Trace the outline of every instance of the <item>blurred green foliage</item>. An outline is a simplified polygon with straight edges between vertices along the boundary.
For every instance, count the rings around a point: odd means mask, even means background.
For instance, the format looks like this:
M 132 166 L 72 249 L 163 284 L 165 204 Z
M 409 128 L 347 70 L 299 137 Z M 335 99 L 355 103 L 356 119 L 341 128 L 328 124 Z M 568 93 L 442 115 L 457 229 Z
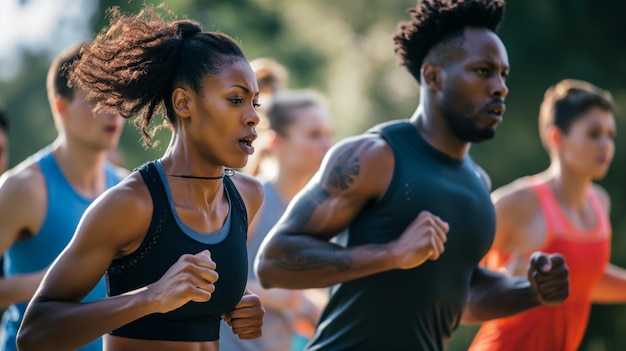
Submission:
M 335 119 L 337 139 L 362 132 L 376 122 L 411 116 L 418 102 L 417 85 L 405 70 L 396 64 L 391 37 L 398 21 L 409 19 L 404 10 L 415 3 L 408 0 L 317 1 L 297 0 L 164 0 L 179 17 L 188 17 L 201 23 L 205 30 L 220 30 L 238 39 L 249 59 L 266 56 L 275 58 L 290 70 L 290 86 L 296 88 L 315 88 L 326 95 Z M 612 91 L 622 112 L 626 107 L 626 23 L 621 17 L 626 11 L 626 2 L 617 0 L 511 0 L 507 5 L 506 17 L 499 33 L 508 49 L 511 67 L 505 122 L 500 126 L 495 140 L 472 146 L 472 156 L 490 173 L 494 187 L 498 187 L 518 177 L 543 170 L 549 163 L 539 140 L 536 123 L 539 104 L 546 88 L 564 78 L 584 79 Z M 11 117 L 10 146 L 10 163 L 14 165 L 52 140 L 56 136 L 45 93 L 45 72 L 50 61 L 48 57 L 25 56 L 25 68 L 14 80 L 0 82 L 0 100 Z M 614 162 L 608 176 L 600 182 L 612 196 L 613 249 L 612 262 L 626 267 L 626 183 L 622 180 L 626 172 L 626 139 L 618 135 Z M 590 324 L 581 351 L 619 350 L 626 340 L 626 306 L 593 306 Z M 129 124 L 123 134 L 119 152 L 123 165 L 132 168 L 163 153 L 170 137 L 166 131 L 160 134 L 161 146 L 153 150 L 145 150 L 140 146 L 139 133 Z M 94 18 L 94 33 L 107 24 L 106 9 L 114 4 L 127 12 L 137 12 L 144 0 L 107 0 L 100 3 L 100 10 Z M 477 327 L 462 326 L 456 333 L 448 350 L 455 351 L 465 349 Z M 624 124 L 620 118 L 617 130 Z

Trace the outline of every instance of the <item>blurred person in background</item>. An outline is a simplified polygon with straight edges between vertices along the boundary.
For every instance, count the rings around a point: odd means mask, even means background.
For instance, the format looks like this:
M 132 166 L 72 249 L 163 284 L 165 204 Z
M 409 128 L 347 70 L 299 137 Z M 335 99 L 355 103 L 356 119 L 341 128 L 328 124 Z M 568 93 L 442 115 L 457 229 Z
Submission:
M 8 307 L 3 316 L 0 343 L 0 349 L 7 351 L 16 350 L 16 335 L 29 301 L 34 294 L 46 270 L 70 241 L 82 215 L 95 198 L 117 183 L 128 174 L 127 170 L 115 166 L 107 161 L 109 152 L 117 147 L 123 125 L 123 119 L 116 113 L 93 113 L 92 108 L 97 102 L 87 99 L 85 90 L 68 86 L 69 66 L 80 58 L 81 44 L 68 48 L 56 57 L 50 66 L 47 77 L 47 94 L 58 135 L 53 142 L 5 173 L 0 179 L 0 252 L 5 253 L 4 278 L 0 280 L 0 305 Z M 90 301 L 105 297 L 106 293 L 104 280 L 100 274 L 98 283 L 83 300 Z M 102 350 L 102 340 L 98 339 L 80 350 Z
M 252 60 L 250 63 L 258 83 L 259 89 L 259 106 L 257 110 L 259 114 L 260 120 L 256 128 L 258 137 L 255 143 L 257 145 L 256 152 L 250 156 L 247 164 L 242 171 L 253 176 L 257 176 L 261 174 L 275 171 L 277 168 L 272 157 L 266 157 L 270 149 L 267 146 L 269 140 L 267 131 L 270 127 L 266 112 L 267 108 L 270 104 L 273 97 L 277 92 L 287 88 L 289 79 L 289 74 L 287 68 L 272 58 L 266 57 L 262 57 Z
M 274 94 L 288 87 L 289 77 L 289 73 L 285 66 L 273 59 L 268 57 L 262 57 L 252 60 L 250 63 L 258 82 L 260 94 L 259 97 L 259 102 L 261 105 L 261 110 L 267 110 L 263 107 L 268 105 L 269 101 Z
M 293 197 L 304 187 L 320 166 L 324 156 L 331 145 L 333 130 L 330 114 L 321 96 L 316 92 L 309 90 L 281 90 L 274 94 L 265 111 L 265 116 L 270 124 L 267 133 L 267 151 L 263 157 L 273 157 L 276 172 L 257 175 L 263 179 L 264 201 L 255 220 L 251 224 L 248 240 L 248 255 L 249 263 L 248 288 L 260 296 L 266 310 L 262 337 L 255 340 L 239 340 L 229 330 L 223 329 L 220 346 L 222 351 L 285 351 L 302 349 L 302 343 L 312 336 L 312 331 L 320 313 L 320 307 L 326 300 L 325 292 L 276 289 L 263 289 L 257 280 L 253 270 L 254 259 L 262 242 L 269 231 L 282 215 Z
M 616 107 L 610 93 L 585 81 L 566 79 L 546 90 L 539 112 L 539 130 L 541 139 L 550 157 L 550 166 L 541 173 L 520 178 L 494 191 L 492 195 L 496 212 L 496 235 L 490 253 L 483 259 L 486 267 L 503 271 L 512 276 L 524 276 L 531 252 L 538 250 L 549 253 L 558 253 L 564 256 L 570 270 L 570 297 L 558 307 L 543 306 L 508 317 L 483 323 L 470 348 L 471 351 L 522 350 L 549 350 L 572 351 L 578 350 L 586 329 L 592 303 L 626 303 L 626 270 L 609 263 L 611 249 L 610 196 L 604 188 L 595 182 L 604 178 L 613 159 L 615 148 L 616 125 L 615 120 Z

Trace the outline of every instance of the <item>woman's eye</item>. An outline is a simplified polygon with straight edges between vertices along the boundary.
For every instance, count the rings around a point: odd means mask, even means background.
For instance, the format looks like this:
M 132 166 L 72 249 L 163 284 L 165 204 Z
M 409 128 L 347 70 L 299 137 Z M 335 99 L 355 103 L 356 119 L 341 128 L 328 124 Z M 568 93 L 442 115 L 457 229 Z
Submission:
M 253 102 L 253 107 L 256 109 L 262 106 L 261 105 L 261 104 L 257 102 Z
M 601 133 L 596 131 L 590 131 L 592 132 L 588 132 L 590 133 L 588 134 L 591 139 L 598 139 L 601 135 Z
M 241 105 L 243 103 L 243 99 L 241 98 L 229 98 L 230 102 L 236 105 Z

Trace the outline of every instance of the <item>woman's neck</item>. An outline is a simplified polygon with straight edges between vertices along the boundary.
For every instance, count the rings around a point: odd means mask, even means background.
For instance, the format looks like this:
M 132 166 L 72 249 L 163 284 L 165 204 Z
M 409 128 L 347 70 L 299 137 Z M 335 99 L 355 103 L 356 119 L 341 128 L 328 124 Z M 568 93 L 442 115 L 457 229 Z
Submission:
M 572 172 L 568 172 L 563 170 L 559 164 L 552 164 L 550 168 L 546 171 L 548 178 L 548 183 L 555 195 L 563 205 L 573 208 L 584 208 L 586 201 L 586 195 L 588 190 L 592 183 L 590 178 L 581 176 Z

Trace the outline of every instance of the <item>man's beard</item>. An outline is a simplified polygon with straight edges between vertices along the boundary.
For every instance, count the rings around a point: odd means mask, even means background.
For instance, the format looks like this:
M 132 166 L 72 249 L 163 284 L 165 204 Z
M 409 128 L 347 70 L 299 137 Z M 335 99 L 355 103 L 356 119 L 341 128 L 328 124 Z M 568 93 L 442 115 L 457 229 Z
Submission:
M 462 116 L 461 114 L 446 108 L 449 105 L 444 101 L 442 104 L 442 115 L 450 131 L 458 138 L 463 141 L 474 143 L 485 141 L 493 138 L 495 134 L 495 129 L 490 127 L 479 128 L 475 122 L 475 118 Z M 467 115 L 471 115 L 474 113 L 467 113 Z

